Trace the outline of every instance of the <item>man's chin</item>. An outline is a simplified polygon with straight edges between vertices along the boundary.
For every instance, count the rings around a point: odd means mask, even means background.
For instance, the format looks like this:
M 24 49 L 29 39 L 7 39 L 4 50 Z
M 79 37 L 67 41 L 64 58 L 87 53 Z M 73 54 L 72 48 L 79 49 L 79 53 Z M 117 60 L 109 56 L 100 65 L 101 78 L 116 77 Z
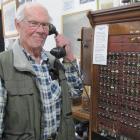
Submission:
M 44 42 L 34 42 L 34 47 L 36 48 L 40 48 L 44 46 Z

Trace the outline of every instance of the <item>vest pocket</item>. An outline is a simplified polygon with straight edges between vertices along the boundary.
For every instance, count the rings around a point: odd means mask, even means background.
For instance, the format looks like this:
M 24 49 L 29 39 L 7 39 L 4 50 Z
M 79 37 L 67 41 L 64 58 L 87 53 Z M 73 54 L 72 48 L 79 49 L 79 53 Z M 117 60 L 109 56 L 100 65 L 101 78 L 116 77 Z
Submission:
M 9 92 L 8 91 L 7 96 L 8 94 L 7 99 L 6 109 L 5 113 L 4 124 L 5 127 L 4 132 L 8 132 L 7 136 L 7 138 L 10 134 L 12 138 L 12 134 L 14 135 L 15 131 L 18 135 L 18 133 L 29 132 L 26 130 L 31 130 L 32 126 L 31 119 L 31 114 L 33 114 L 33 94 L 30 89 L 16 89 L 18 90 L 13 89 Z M 12 139 L 7 139 L 10 140 Z M 14 140 L 16 140 L 15 138 Z M 19 138 L 18 140 L 20 140 Z
M 7 131 L 3 133 L 3 139 L 1 140 L 35 140 L 34 133 L 32 131 L 24 132 L 17 132 L 19 133 L 12 131 Z

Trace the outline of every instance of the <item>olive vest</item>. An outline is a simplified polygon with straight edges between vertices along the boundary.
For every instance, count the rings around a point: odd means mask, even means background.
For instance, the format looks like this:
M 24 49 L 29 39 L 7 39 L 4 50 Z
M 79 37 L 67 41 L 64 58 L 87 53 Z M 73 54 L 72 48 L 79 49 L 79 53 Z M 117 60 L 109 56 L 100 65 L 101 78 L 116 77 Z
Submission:
M 19 46 L 16 42 L 12 50 L 6 51 L 1 53 L 0 56 L 0 77 L 1 77 L 5 87 L 7 91 L 7 100 L 4 119 L 4 130 L 2 138 L 2 140 L 40 140 L 41 134 L 41 114 L 42 116 L 41 107 L 42 104 L 38 88 L 35 81 L 35 74 L 33 70 L 32 71 L 32 67 L 27 60 L 23 52 Z M 56 135 L 56 140 L 74 140 L 74 125 L 73 120 L 71 116 L 71 102 L 68 91 L 69 91 L 63 70 L 59 70 L 59 75 L 60 84 L 62 91 L 62 111 L 60 125 L 57 136 Z

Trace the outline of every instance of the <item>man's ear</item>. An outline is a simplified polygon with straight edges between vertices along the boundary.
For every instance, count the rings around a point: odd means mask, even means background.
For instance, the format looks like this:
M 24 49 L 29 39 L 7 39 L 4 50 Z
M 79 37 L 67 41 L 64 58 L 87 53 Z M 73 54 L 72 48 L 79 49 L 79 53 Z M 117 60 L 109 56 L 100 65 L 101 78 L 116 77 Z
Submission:
M 20 24 L 18 20 L 16 18 L 15 21 L 15 26 L 17 31 L 19 32 Z

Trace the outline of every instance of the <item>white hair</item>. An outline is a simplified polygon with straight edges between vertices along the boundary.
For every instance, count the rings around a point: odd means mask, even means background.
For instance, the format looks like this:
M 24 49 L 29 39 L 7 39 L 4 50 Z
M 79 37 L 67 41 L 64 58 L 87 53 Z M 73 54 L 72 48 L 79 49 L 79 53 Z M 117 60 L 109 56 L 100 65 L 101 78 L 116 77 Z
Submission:
M 25 17 L 25 8 L 29 6 L 30 7 L 35 6 L 39 6 L 45 9 L 47 13 L 47 10 L 45 6 L 40 4 L 41 3 L 33 2 L 27 2 L 23 4 L 18 7 L 16 12 L 15 19 L 19 20 L 17 21 L 22 21 Z M 48 12 L 49 20 L 51 23 L 52 19 L 50 15 L 49 14 Z

